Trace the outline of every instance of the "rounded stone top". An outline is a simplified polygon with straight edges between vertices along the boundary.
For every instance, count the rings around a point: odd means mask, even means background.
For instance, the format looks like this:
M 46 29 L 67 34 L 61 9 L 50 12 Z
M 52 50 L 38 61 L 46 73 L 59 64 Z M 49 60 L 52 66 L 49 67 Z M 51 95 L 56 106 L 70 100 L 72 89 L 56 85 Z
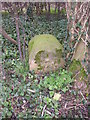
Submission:
M 55 62 L 55 64 L 57 60 L 55 59 L 59 58 L 59 59 L 61 58 L 61 54 L 63 49 L 61 44 L 59 42 L 53 35 L 47 34 L 43 34 L 41 35 L 37 35 L 30 40 L 28 49 L 29 53 L 29 60 L 30 70 L 36 70 L 38 67 L 39 65 L 39 68 L 43 68 L 47 65 L 50 69 L 50 67 L 53 68 L 50 66 L 52 65 L 50 64 Z M 48 62 L 48 66 L 47 64 Z M 44 67 L 41 67 L 42 66 Z
M 61 48 L 62 50 L 62 46 L 59 42 L 53 35 L 49 34 L 43 34 L 41 35 L 37 35 L 30 40 L 29 45 L 29 52 L 33 51 L 36 52 L 41 51 L 39 50 L 51 51 L 57 48 L 58 49 L 59 48 L 60 49 Z M 33 47 L 32 48 L 32 46 L 33 46 Z M 37 48 L 37 46 L 38 46 L 38 47 Z

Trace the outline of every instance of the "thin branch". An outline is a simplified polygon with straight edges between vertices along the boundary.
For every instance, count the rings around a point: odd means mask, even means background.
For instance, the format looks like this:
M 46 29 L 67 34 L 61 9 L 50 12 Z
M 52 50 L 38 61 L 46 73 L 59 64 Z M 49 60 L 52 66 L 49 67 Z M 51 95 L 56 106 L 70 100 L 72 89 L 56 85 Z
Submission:
M 74 79 L 80 72 L 79 70 L 77 74 L 74 74 L 76 75 L 72 78 Z
M 52 114 L 50 111 L 46 110 L 44 111 L 51 116 Z
M 76 15 L 82 8 L 85 3 L 86 2 L 82 3 L 79 9 L 75 14 Z
M 24 35 L 23 44 L 23 59 L 25 63 L 25 32 L 23 27 L 23 37 Z
M 12 43 L 17 45 L 17 43 L 14 39 L 9 36 L 3 28 L 1 29 L 0 27 L 0 34 L 2 34 L 4 38 L 8 39 L 11 43 L 12 41 Z
M 35 93 L 35 91 L 30 89 L 26 89 L 30 92 Z
M 43 117 L 45 110 L 45 109 L 47 105 L 46 104 L 43 108 L 42 115 L 41 116 Z
M 18 18 L 19 20 L 17 13 L 16 14 L 15 18 L 16 28 L 17 36 L 18 46 L 20 57 L 20 58 L 22 62 L 22 58 L 21 45 L 20 36 L 19 29 Z
M 80 93 L 85 101 L 87 102 L 87 101 L 84 96 L 82 92 L 80 90 Z
M 82 38 L 81 38 L 85 45 L 86 47 L 88 45 L 87 41 Z
M 65 105 L 65 109 L 66 109 L 67 103 L 66 101 Z

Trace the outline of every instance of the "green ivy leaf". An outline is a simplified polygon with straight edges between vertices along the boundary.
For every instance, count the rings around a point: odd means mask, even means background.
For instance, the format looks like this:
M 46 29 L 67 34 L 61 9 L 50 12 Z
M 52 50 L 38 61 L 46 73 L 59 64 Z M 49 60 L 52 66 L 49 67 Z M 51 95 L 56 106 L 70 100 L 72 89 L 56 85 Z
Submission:
M 65 92 L 69 90 L 67 89 L 69 88 L 66 87 L 62 88 L 62 90 L 65 94 Z
M 24 96 L 24 92 L 23 91 L 19 94 L 22 96 Z
M 49 93 L 51 98 L 54 94 L 54 91 L 50 91 Z

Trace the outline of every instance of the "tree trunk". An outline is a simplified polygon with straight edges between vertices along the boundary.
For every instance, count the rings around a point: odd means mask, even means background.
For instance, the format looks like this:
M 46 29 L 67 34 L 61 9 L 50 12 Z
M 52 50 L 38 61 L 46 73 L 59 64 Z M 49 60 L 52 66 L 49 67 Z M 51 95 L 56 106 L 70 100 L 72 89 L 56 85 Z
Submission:
M 17 44 L 17 42 L 7 34 L 5 30 L 3 28 L 1 29 L 0 30 L 0 34 L 2 34 L 4 38 L 8 39 L 8 40 L 14 44 L 18 45 Z
M 50 13 L 50 3 L 48 1 L 48 13 Z
M 45 9 L 47 12 L 47 3 L 45 1 Z
M 71 33 L 70 37 L 70 41 L 69 44 L 72 49 L 72 46 L 73 48 L 72 43 L 74 40 L 74 35 L 75 25 L 75 21 L 76 15 L 75 17 L 75 12 L 73 13 L 71 6 L 73 6 L 74 3 L 71 3 L 69 0 L 66 4 L 66 9 L 68 22 L 67 29 L 69 32 L 70 33 Z M 76 11 L 75 7 L 74 10 Z M 71 17 L 72 17 L 72 18 L 71 19 Z
M 24 35 L 23 42 L 23 60 L 25 63 L 25 32 L 23 27 L 23 37 Z
M 43 9 L 43 3 L 41 1 L 40 6 L 40 12 L 42 15 Z
M 60 3 L 58 3 L 58 15 L 60 12 Z
M 56 14 L 57 6 L 57 2 L 55 2 L 55 12 Z
M 21 46 L 20 36 L 19 29 L 18 19 L 18 15 L 16 14 L 15 18 L 16 26 L 17 38 L 18 42 L 18 46 L 20 57 L 21 62 L 22 61 L 22 57 Z
M 81 63 L 85 71 L 86 71 L 86 64 L 88 63 L 84 62 L 81 61 L 87 61 L 87 55 L 86 57 L 87 52 L 87 48 L 88 42 L 87 42 L 89 39 L 87 32 L 88 28 L 89 30 L 89 25 L 87 25 L 87 21 L 89 20 L 89 2 L 76 3 L 72 2 L 71 4 L 70 0 L 68 0 L 68 3 L 66 3 L 66 8 L 68 23 L 68 28 L 67 28 L 70 34 L 69 33 L 70 39 L 69 45 L 72 51 L 72 49 L 73 49 L 72 53 L 70 50 L 68 57 L 69 58 L 71 58 L 71 61 L 74 59 L 78 60 L 76 59 L 80 60 Z M 90 42 L 89 43 L 90 45 Z
M 36 13 L 38 16 L 39 12 L 39 3 L 36 2 Z
M 88 36 L 88 66 L 87 64 L 88 68 L 88 83 L 90 79 L 90 34 L 89 36 L 90 32 L 90 19 L 88 19 L 88 27 L 89 25 L 88 30 L 88 34 L 87 32 Z M 89 12 L 90 8 L 89 7 L 88 8 L 87 13 L 88 11 L 88 15 L 90 18 L 90 10 Z M 89 5 L 90 7 L 90 1 L 89 3 L 88 7 Z

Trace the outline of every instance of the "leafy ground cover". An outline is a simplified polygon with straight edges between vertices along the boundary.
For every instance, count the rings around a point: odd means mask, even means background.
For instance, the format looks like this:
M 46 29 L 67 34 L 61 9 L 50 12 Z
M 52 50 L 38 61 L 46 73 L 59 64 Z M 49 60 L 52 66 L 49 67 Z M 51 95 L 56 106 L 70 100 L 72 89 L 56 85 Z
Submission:
M 2 111 L 2 117 L 4 118 L 8 118 L 8 117 L 13 119 L 20 118 L 61 118 L 59 117 L 68 118 L 87 118 L 88 120 L 88 92 L 83 90 L 84 88 L 85 90 L 87 86 L 78 84 L 75 87 L 75 83 L 79 82 L 77 81 L 76 81 L 72 78 L 72 74 L 67 71 L 68 70 L 62 69 L 57 70 L 59 71 L 44 74 L 40 73 L 35 75 L 34 71 L 30 72 L 29 73 L 28 60 L 28 56 L 25 63 L 25 65 L 22 64 L 19 59 L 19 54 L 16 46 L 7 41 L 1 36 L 2 40 L 2 53 L 3 51 L 2 59 L 4 71 L 4 78 L 0 82 L 2 85 L 2 91 L 0 91 L 0 95 L 2 96 L 2 102 L 0 103 L 2 107 L 0 108 Z M 64 40 L 67 35 L 66 29 L 67 25 L 67 20 L 65 19 L 58 19 L 54 18 L 50 20 L 48 20 L 43 16 L 39 17 L 33 16 L 33 20 L 31 19 L 30 21 L 26 21 L 24 25 L 26 29 L 25 28 L 26 36 L 26 41 L 28 45 L 28 42 L 31 38 L 32 37 L 37 34 L 50 33 L 54 35 L 63 45 L 64 46 L 65 45 L 63 40 Z M 3 25 L 6 31 L 10 34 L 12 38 L 16 39 L 16 34 L 15 27 L 13 19 L 8 16 L 2 19 L 3 21 Z M 23 24 L 23 18 L 21 17 Z
M 83 96 L 82 92 L 81 92 L 73 86 L 73 80 L 71 77 L 71 73 L 69 73 L 65 70 L 59 70 L 55 73 L 48 73 L 44 75 L 41 74 L 37 75 L 33 73 L 35 72 L 29 73 L 23 73 L 23 75 L 19 73 L 20 74 L 14 73 L 9 73 L 11 77 L 5 81 L 2 81 L 2 93 L 1 93 L 3 100 L 2 105 L 2 109 L 3 113 L 2 116 L 6 118 L 6 117 L 19 118 L 56 118 L 61 117 L 68 118 L 66 117 L 79 118 L 84 118 L 88 117 L 87 110 L 87 103 L 88 101 L 87 96 Z

